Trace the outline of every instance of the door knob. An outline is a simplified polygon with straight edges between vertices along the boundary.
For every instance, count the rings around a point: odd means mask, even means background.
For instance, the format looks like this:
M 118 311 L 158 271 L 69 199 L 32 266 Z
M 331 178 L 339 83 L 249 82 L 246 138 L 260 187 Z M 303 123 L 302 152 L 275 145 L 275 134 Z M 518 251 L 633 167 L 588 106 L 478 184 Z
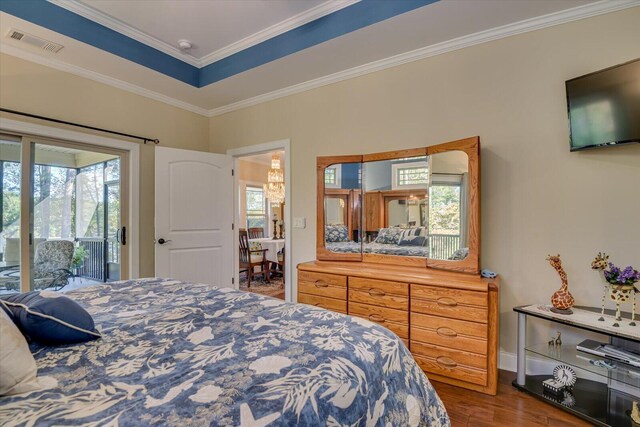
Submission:
M 166 240 L 163 238 L 161 238 L 157 240 L 158 244 L 162 245 L 166 243 L 171 242 L 171 240 Z

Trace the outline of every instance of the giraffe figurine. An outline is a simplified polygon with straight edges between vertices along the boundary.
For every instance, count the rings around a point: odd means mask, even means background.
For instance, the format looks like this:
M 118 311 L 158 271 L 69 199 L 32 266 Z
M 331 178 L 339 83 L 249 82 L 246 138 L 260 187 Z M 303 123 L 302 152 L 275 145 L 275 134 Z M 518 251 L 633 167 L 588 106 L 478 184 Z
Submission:
M 575 301 L 568 289 L 568 283 L 567 276 L 561 264 L 560 255 L 553 256 L 549 255 L 547 259 L 552 267 L 557 271 L 560 277 L 562 284 L 561 288 L 552 295 L 551 302 L 553 306 L 552 311 L 559 314 L 571 314 L 573 313 L 571 309 Z

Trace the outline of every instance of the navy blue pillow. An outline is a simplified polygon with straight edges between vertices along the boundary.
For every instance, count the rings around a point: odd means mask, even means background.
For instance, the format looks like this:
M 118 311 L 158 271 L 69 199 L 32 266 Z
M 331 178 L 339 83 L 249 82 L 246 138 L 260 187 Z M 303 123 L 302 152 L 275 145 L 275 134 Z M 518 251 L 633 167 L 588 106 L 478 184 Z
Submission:
M 23 333 L 31 340 L 44 344 L 51 345 L 69 344 L 90 341 L 101 337 L 100 333 L 96 330 L 94 322 L 90 314 L 76 302 L 69 298 L 60 294 L 48 291 L 34 291 L 21 294 L 7 295 L 0 297 L 0 305 L 11 315 L 12 319 Z
M 425 236 L 411 236 L 409 237 L 405 237 L 400 240 L 398 244 L 400 246 L 425 246 L 426 240 Z

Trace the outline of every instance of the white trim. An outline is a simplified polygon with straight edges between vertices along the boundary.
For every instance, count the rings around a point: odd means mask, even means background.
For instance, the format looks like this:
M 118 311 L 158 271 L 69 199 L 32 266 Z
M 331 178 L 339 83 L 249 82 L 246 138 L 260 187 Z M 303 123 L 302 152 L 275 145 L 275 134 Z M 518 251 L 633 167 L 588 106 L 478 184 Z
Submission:
M 533 357 L 529 354 L 527 357 L 527 375 L 550 375 L 553 373 L 553 369 L 562 362 L 550 359 L 539 357 Z M 505 351 L 501 351 L 499 354 L 499 361 L 498 365 L 499 369 L 513 372 L 517 372 L 517 354 Z
M 356 3 L 361 0 L 344 0 L 325 2 L 260 31 L 222 48 L 198 58 L 184 52 L 175 46 L 148 34 L 85 3 L 69 0 L 48 0 L 49 2 L 86 18 L 176 58 L 193 66 L 201 68 L 222 59 L 310 22 L 335 12 Z
M 601 0 L 601 1 L 537 17 L 479 32 L 404 53 L 345 70 L 250 98 L 209 110 L 209 118 L 244 108 L 324 86 L 412 62 L 443 54 L 468 47 L 544 28 L 621 10 L 640 5 L 640 0 Z
M 294 302 L 294 296 L 292 292 L 292 277 L 293 279 L 291 259 L 292 255 L 291 236 L 292 231 L 291 194 L 291 144 L 290 139 L 284 139 L 282 140 L 227 150 L 226 154 L 234 157 L 234 171 L 238 172 L 239 161 L 242 157 L 265 153 L 273 151 L 284 150 L 285 194 L 285 210 L 284 214 L 287 219 L 285 223 L 285 300 L 288 302 Z M 234 228 L 234 241 L 238 243 L 239 237 L 239 201 L 234 199 L 234 221 L 236 225 Z M 235 262 L 236 268 L 234 273 L 235 289 L 239 289 L 238 255 L 238 251 L 234 251 Z M 234 198 L 239 196 L 239 180 L 238 173 L 234 173 Z
M 139 278 L 139 244 L 140 240 L 139 235 L 140 167 L 140 144 L 127 141 L 73 131 L 25 122 L 8 119 L 0 117 L 0 130 L 4 132 L 23 134 L 83 143 L 93 145 L 119 149 L 129 152 L 130 165 L 129 170 L 129 212 L 130 218 L 129 243 L 130 247 L 129 254 L 129 275 L 131 279 Z
M 199 67 L 199 60 L 191 55 L 182 51 L 177 47 L 156 38 L 146 33 L 135 28 L 124 22 L 94 8 L 88 4 L 70 0 L 47 0 L 48 2 L 65 9 L 133 39 L 189 64 L 193 66 Z
M 209 54 L 205 55 L 198 60 L 200 68 L 206 66 L 232 55 L 308 23 L 352 5 L 361 0 L 341 0 L 324 2 L 306 11 L 285 20 L 272 26 L 257 32 L 247 37 Z
M 111 86 L 185 110 L 205 116 L 210 117 L 209 110 L 188 103 L 168 96 L 109 76 L 52 58 L 43 56 L 0 42 L 0 53 L 5 54 L 42 65 Z
M 189 111 L 208 117 L 213 117 L 320 87 L 419 60 L 443 54 L 460 49 L 536 30 L 639 6 L 640 0 L 602 0 L 596 2 L 483 31 L 411 51 L 304 82 L 212 109 L 206 109 L 191 104 L 130 83 L 54 59 L 40 56 L 0 42 L 0 52 L 96 81 Z

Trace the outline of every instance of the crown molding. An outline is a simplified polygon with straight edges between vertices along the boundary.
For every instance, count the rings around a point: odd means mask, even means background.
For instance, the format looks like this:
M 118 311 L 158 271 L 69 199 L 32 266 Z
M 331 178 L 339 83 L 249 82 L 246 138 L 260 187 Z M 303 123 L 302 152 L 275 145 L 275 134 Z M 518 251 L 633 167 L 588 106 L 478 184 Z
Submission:
M 213 117 L 241 109 L 342 81 L 416 61 L 443 54 L 468 47 L 536 30 L 571 22 L 634 7 L 640 6 L 640 0 L 603 0 L 596 2 L 490 29 L 411 51 L 335 73 L 230 104 L 209 110 L 208 116 Z
M 597 2 L 491 29 L 390 57 L 267 93 L 209 110 L 188 103 L 133 84 L 51 58 L 35 54 L 4 43 L 0 43 L 0 52 L 105 84 L 207 117 L 213 117 L 284 97 L 400 65 L 483 43 L 523 33 L 634 7 L 640 6 L 640 0 L 604 0 Z M 49 0 L 55 3 L 67 0 Z
M 195 57 L 184 52 L 172 45 L 158 39 L 88 5 L 74 0 L 46 0 L 51 3 L 77 14 L 156 49 L 193 66 L 201 68 L 293 29 L 335 12 L 356 3 L 361 0 L 345 0 L 324 2 L 317 6 L 287 19 L 218 50 L 199 58 Z
M 200 67 L 206 66 L 246 49 L 303 25 L 338 11 L 359 2 L 361 0 L 341 0 L 324 2 L 317 6 L 258 32 L 218 50 L 204 56 L 199 59 Z
M 200 67 L 200 61 L 196 58 L 182 51 L 178 48 L 172 45 L 158 39 L 100 11 L 92 7 L 87 4 L 72 0 L 46 0 L 49 2 L 72 12 L 122 34 L 182 61 L 196 67 Z
M 0 43 L 0 53 L 6 54 L 12 56 L 72 74 L 114 87 L 188 111 L 205 116 L 210 117 L 210 111 L 205 109 L 142 87 L 74 65 L 69 64 L 59 60 L 39 55 L 4 43 Z

